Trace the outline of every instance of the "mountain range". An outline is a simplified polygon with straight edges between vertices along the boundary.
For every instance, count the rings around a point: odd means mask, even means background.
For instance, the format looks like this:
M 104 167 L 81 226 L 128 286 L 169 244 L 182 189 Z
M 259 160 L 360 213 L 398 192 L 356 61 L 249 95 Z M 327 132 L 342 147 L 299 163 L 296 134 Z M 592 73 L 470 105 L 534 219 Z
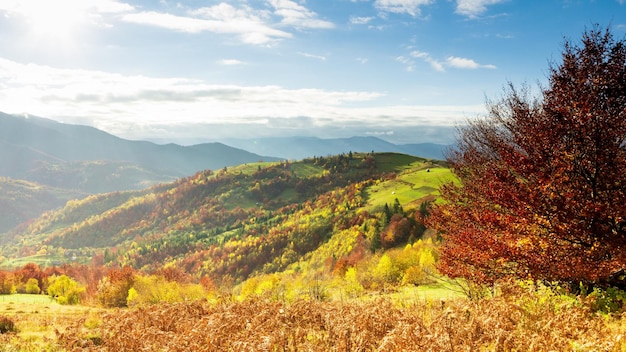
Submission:
M 453 146 L 449 145 L 430 143 L 400 144 L 391 143 L 379 138 L 370 136 L 366 137 L 354 136 L 356 137 L 327 139 L 315 137 L 277 137 L 253 139 L 223 139 L 219 141 L 225 144 L 254 153 L 264 155 L 270 155 L 291 160 L 300 160 L 309 157 L 335 155 L 352 152 L 393 152 L 431 159 L 444 160 L 446 151 Z
M 177 178 L 191 175 L 200 170 L 221 168 L 250 162 L 265 161 L 275 161 L 279 158 L 265 157 L 219 143 L 207 143 L 190 146 L 183 146 L 175 144 L 156 144 L 151 142 L 126 140 L 89 126 L 64 124 L 43 118 L 29 116 L 25 117 L 0 113 L 0 176 L 26 180 L 57 187 L 75 189 L 91 193 L 97 193 L 130 189 L 140 189 L 156 183 L 172 181 Z

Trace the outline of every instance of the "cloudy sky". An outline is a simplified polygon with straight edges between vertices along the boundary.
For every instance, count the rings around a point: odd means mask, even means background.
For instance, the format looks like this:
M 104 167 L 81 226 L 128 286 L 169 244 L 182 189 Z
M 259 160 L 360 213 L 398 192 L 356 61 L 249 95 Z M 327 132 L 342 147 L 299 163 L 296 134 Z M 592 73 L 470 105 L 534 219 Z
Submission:
M 626 36 L 626 5 L 624 0 L 234 0 L 230 1 L 194 0 L 0 0 L 0 111 L 15 114 L 27 113 L 64 122 L 91 125 L 126 138 L 193 143 L 231 137 L 253 138 L 272 135 L 279 136 L 308 135 L 322 138 L 374 135 L 396 143 L 453 142 L 453 126 L 483 112 L 485 99 L 499 97 L 507 80 L 516 84 L 545 82 L 549 63 L 559 61 L 564 37 L 577 42 L 584 30 L 596 23 L 611 27 L 618 40 Z

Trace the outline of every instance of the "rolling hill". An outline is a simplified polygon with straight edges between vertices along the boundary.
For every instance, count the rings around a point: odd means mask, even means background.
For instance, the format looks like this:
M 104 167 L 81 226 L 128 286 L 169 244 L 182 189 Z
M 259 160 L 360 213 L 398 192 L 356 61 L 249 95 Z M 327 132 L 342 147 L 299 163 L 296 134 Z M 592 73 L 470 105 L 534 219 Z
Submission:
M 450 179 L 450 173 L 443 163 L 401 154 L 385 153 L 353 153 L 327 157 L 311 158 L 296 162 L 250 163 L 215 171 L 204 170 L 188 177 L 142 190 L 94 195 L 78 201 L 72 201 L 59 211 L 47 213 L 24 229 L 2 236 L 2 255 L 6 260 L 2 265 L 8 268 L 30 260 L 41 264 L 70 260 L 65 255 L 72 253 L 78 261 L 114 265 L 128 265 L 149 272 L 163 266 L 173 266 L 197 276 L 208 276 L 216 280 L 232 280 L 239 282 L 251 276 L 284 271 L 305 258 L 315 270 L 323 270 L 329 259 L 349 256 L 353 251 L 376 246 L 393 246 L 421 236 L 423 230 L 416 221 L 422 202 L 434 200 L 439 183 Z

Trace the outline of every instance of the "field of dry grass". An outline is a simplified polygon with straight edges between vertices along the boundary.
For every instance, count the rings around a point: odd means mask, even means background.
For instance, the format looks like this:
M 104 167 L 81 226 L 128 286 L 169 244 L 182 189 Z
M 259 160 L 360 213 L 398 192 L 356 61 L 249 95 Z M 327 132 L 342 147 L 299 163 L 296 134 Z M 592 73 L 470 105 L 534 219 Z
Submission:
M 156 305 L 130 309 L 104 309 L 81 306 L 61 306 L 40 295 L 13 295 L 0 297 L 0 316 L 14 320 L 17 332 L 0 334 L 0 351 L 293 351 L 626 351 L 626 315 L 594 313 L 577 299 L 548 293 L 523 291 L 491 298 L 469 300 L 464 298 L 399 300 L 388 298 L 379 298 L 324 302 L 303 299 L 285 302 L 258 297 L 240 301 L 232 299 Z
M 85 327 L 98 325 L 102 309 L 84 306 L 72 306 L 60 305 L 45 295 L 31 295 L 17 294 L 15 295 L 0 295 L 0 317 L 6 317 L 15 324 L 15 332 L 0 334 L 0 351 L 4 352 L 17 351 L 58 351 L 63 349 L 57 342 L 57 329 L 65 329 L 79 323 Z
M 95 329 L 87 329 L 79 322 L 58 335 L 59 343 L 68 350 L 107 351 L 626 351 L 626 343 L 623 339 L 626 324 L 621 315 L 603 315 L 592 313 L 582 305 L 558 299 L 538 299 L 531 297 L 510 296 L 472 301 L 460 299 L 399 305 L 385 299 L 375 301 L 325 302 L 303 300 L 287 303 L 258 298 L 241 302 L 226 300 L 217 303 L 201 302 L 152 306 L 138 309 L 110 311 L 103 316 L 102 321 Z

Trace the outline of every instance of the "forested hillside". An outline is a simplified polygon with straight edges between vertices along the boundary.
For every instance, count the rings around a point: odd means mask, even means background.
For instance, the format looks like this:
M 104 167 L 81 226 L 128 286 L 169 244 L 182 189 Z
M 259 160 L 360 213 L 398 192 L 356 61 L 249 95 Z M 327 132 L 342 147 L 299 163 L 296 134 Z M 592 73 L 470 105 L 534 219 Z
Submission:
M 0 176 L 0 233 L 8 230 L 18 225 L 26 219 L 39 217 L 38 216 L 48 210 L 62 207 L 69 199 L 83 198 L 86 194 L 79 191 L 62 189 L 43 185 L 23 180 L 16 180 Z
M 149 272 L 167 266 L 173 266 L 197 277 L 207 276 L 216 281 L 240 282 L 250 276 L 280 272 L 305 258 L 315 266 L 314 271 L 329 270 L 361 252 L 393 247 L 415 241 L 421 237 L 425 229 L 420 220 L 426 210 L 428 202 L 433 200 L 438 185 L 451 177 L 448 169 L 439 162 L 398 154 L 351 154 L 307 159 L 299 162 L 262 163 L 246 164 L 217 171 L 204 171 L 180 180 L 139 191 L 118 192 L 92 196 L 79 201 L 72 201 L 59 211 L 47 213 L 22 231 L 15 231 L 4 237 L 2 251 L 5 266 L 18 265 L 29 260 L 43 264 L 73 260 L 114 266 L 127 265 Z

